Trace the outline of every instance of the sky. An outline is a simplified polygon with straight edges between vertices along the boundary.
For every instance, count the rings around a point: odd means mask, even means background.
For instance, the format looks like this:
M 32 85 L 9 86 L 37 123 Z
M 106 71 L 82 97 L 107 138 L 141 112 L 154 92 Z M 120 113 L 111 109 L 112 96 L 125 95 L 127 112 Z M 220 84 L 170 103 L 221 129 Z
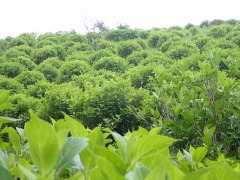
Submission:
M 86 33 L 84 24 L 91 28 L 96 21 L 96 20 L 103 21 L 107 27 L 115 28 L 120 24 L 124 24 L 128 25 L 132 28 L 145 29 L 151 29 L 155 27 L 161 28 L 175 26 L 175 25 L 184 27 L 187 23 L 191 23 L 198 25 L 204 20 L 223 19 L 221 20 L 235 19 L 240 20 L 240 0 L 0 0 L 0 39 L 9 36 L 15 37 L 23 33 L 31 33 L 42 34 L 47 32 L 68 31 L 74 30 L 79 33 L 83 34 Z

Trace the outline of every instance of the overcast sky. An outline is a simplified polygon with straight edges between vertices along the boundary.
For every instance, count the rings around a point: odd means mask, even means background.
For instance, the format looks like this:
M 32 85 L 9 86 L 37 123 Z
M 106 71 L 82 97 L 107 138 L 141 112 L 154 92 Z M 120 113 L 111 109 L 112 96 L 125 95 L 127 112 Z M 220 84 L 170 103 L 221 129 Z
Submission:
M 131 28 L 150 29 L 154 27 L 169 27 L 175 25 L 184 26 L 188 23 L 192 23 L 198 25 L 204 20 L 208 20 L 221 19 L 225 20 L 230 19 L 235 19 L 240 20 L 240 0 L 0 0 L 0 38 L 4 38 L 9 35 L 14 37 L 25 32 L 41 34 L 46 32 L 69 31 L 73 29 L 81 33 L 85 33 L 84 26 L 84 21 L 90 26 L 97 20 L 102 20 L 109 28 L 114 28 L 121 23 L 124 24 L 130 25 Z

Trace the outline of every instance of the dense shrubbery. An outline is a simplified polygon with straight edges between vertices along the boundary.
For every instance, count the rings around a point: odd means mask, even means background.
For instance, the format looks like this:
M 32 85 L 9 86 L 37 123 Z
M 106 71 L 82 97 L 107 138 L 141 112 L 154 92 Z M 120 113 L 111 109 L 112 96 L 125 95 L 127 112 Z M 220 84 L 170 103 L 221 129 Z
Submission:
M 59 136 L 63 135 L 61 128 L 65 127 L 66 122 L 62 120 L 64 112 L 75 118 L 87 127 L 92 128 L 99 126 L 117 131 L 122 134 L 130 130 L 137 130 L 139 125 L 149 130 L 155 127 L 159 128 L 159 133 L 179 140 L 169 149 L 174 153 L 184 149 L 183 153 L 179 152 L 176 157 L 178 166 L 185 175 L 201 167 L 209 167 L 208 161 L 193 163 L 193 156 L 188 155 L 195 152 L 190 145 L 204 149 L 204 155 L 210 159 L 217 159 L 221 153 L 229 157 L 239 159 L 239 145 L 240 91 L 240 60 L 239 48 L 240 44 L 240 21 L 231 20 L 227 21 L 216 20 L 202 22 L 200 26 L 189 24 L 184 28 L 175 26 L 167 29 L 139 30 L 132 30 L 125 26 L 119 26 L 119 30 L 108 30 L 101 34 L 101 38 L 90 41 L 90 34 L 85 36 L 70 32 L 48 33 L 38 36 L 26 33 L 14 38 L 8 38 L 0 41 L 0 88 L 10 90 L 11 96 L 10 101 L 15 105 L 10 109 L 2 111 L 0 105 L 1 115 L 21 118 L 25 121 L 19 125 L 24 126 L 24 122 L 29 120 L 28 108 L 32 109 L 42 118 L 55 123 L 54 119 L 58 120 L 54 126 Z M 145 168 L 138 164 L 128 170 L 130 174 Z M 69 168 L 60 174 L 66 173 L 71 177 Z M 5 148 L 4 143 L 0 143 L 0 148 Z M 93 36 L 98 38 L 98 33 L 94 32 Z M 147 157 L 139 163 L 147 162 Z M 0 169 L 3 164 L 0 157 Z M 134 131 L 133 135 L 141 132 Z M 21 173 L 19 169 L 15 174 Z M 94 173 L 103 171 L 99 169 Z M 150 143 L 155 143 L 153 138 Z M 116 147 L 112 143 L 111 148 Z

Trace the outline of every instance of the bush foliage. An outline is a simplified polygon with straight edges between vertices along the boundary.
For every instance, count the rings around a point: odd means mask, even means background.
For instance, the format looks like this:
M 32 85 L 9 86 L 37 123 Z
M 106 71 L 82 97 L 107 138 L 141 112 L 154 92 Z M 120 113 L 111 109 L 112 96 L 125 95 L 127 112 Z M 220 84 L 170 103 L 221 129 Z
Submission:
M 240 86 L 240 57 L 239 48 L 240 44 L 239 21 L 235 20 L 224 21 L 220 20 L 204 21 L 198 26 L 189 24 L 184 28 L 176 26 L 166 29 L 134 30 L 125 25 L 120 25 L 117 30 L 106 30 L 102 32 L 92 32 L 86 35 L 82 35 L 72 32 L 47 33 L 38 36 L 25 33 L 15 38 L 0 39 L 0 88 L 10 91 L 1 91 L 0 107 L 0 124 L 10 122 L 1 128 L 0 153 L 0 169 L 1 179 L 3 172 L 6 179 L 54 179 L 82 179 L 165 179 L 193 179 L 199 177 L 203 179 L 222 177 L 227 174 L 231 180 L 239 176 L 239 158 Z M 28 109 L 33 110 L 39 117 L 52 123 L 50 124 L 41 120 Z M 4 101 L 10 92 L 10 101 L 14 105 Z M 72 156 L 63 153 L 69 151 Z M 24 133 L 19 128 L 24 127 Z M 42 144 L 38 146 L 35 142 Z

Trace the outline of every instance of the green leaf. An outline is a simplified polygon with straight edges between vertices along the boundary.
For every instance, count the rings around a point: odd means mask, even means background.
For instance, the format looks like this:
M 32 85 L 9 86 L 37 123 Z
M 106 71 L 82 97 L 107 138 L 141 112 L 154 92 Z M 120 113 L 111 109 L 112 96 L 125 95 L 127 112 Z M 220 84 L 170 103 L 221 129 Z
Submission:
M 195 165 L 197 165 L 206 155 L 208 151 L 206 147 L 197 147 L 199 148 L 195 149 L 192 155 L 192 158 Z
M 8 133 L 10 142 L 11 143 L 13 148 L 15 149 L 17 153 L 21 150 L 21 142 L 19 134 L 16 132 L 16 130 L 11 127 L 7 127 L 5 128 L 1 131 L 1 135 L 3 133 Z
M 73 158 L 77 155 L 86 147 L 88 143 L 87 144 L 88 139 L 86 138 L 71 137 L 67 139 L 67 141 L 60 151 L 58 161 L 55 167 L 56 169 L 60 168 L 64 168 L 65 167 L 71 162 Z
M 6 153 L 4 152 L 0 149 L 0 163 L 3 167 L 7 169 L 8 165 L 7 167 L 7 158 L 8 158 Z
M 121 157 L 115 152 L 113 152 L 103 147 L 97 147 L 95 153 L 99 156 L 104 158 L 108 160 L 112 163 L 112 167 L 113 165 L 119 173 L 124 174 L 126 173 L 126 167 L 125 163 Z
M 18 133 L 22 140 L 23 138 L 24 140 L 24 129 L 16 127 L 16 129 Z
M 150 171 L 150 169 L 144 166 L 137 164 L 136 163 L 134 170 L 135 171 L 131 171 L 126 174 L 125 177 L 126 178 L 129 180 L 145 180 L 145 179 L 149 173 Z
M 145 179 L 147 180 L 160 179 L 172 179 L 177 180 L 182 178 L 184 174 L 183 173 L 183 172 L 178 169 L 172 162 L 163 155 L 162 155 L 159 161 L 158 166 L 157 166 L 151 170 L 151 171 Z
M 114 141 L 115 140 L 118 147 L 118 151 L 123 159 L 127 162 L 128 158 L 127 157 L 127 143 L 123 136 L 122 136 L 119 134 L 115 132 L 112 132 L 112 136 L 114 137 Z
M 183 149 L 184 156 L 189 163 L 190 163 L 192 168 L 194 167 L 194 164 L 192 158 L 192 153 L 191 155 L 188 151 L 184 150 Z
M 118 171 L 112 163 L 107 159 L 100 156 L 96 156 L 97 163 L 99 167 L 100 168 L 102 173 L 106 178 L 107 179 L 121 180 L 125 180 L 124 176 L 119 172 Z
M 149 135 L 158 135 L 162 129 L 162 127 L 154 127 L 156 128 L 152 128 L 149 133 Z
M 205 169 L 200 169 L 190 173 L 186 174 L 182 179 L 183 180 L 188 180 L 199 179 L 204 180 L 213 179 L 212 177 L 211 179 L 209 175 L 211 172 L 209 168 L 203 168 Z
M 0 166 L 0 179 L 3 180 L 13 180 L 13 178 L 10 172 L 1 165 Z
M 57 134 L 53 127 L 48 123 L 47 122 L 40 119 L 31 111 L 30 112 L 30 122 L 25 123 L 25 131 L 29 146 L 30 155 L 33 162 L 37 167 L 42 175 L 44 176 L 52 170 L 58 159 L 58 154 L 59 146 Z
M 180 104 L 179 104 L 175 107 L 174 112 L 174 114 L 176 118 L 177 118 L 182 108 Z
M 156 153 L 157 152 L 165 149 L 170 147 L 176 140 L 169 137 L 156 135 L 147 135 L 136 140 L 129 151 L 128 155 L 128 159 L 130 159 L 130 168 L 134 166 L 136 162 L 143 158 L 143 157 L 152 153 Z
M 100 127 L 97 127 L 93 129 L 88 136 L 89 140 L 89 144 L 97 146 L 105 146 L 104 137 L 104 136 L 102 132 Z
M 185 120 L 189 121 L 193 121 L 194 119 L 194 114 L 192 110 L 190 109 L 185 110 L 182 114 L 182 116 L 183 116 Z
M 214 126 L 210 128 L 209 128 L 205 126 L 204 129 L 204 134 L 203 141 L 206 146 L 209 147 L 212 145 L 212 138 L 215 131 L 216 127 Z
M 23 166 L 24 165 L 19 164 L 18 166 L 24 175 L 30 180 L 37 180 L 37 176 L 28 169 Z
M 11 103 L 9 102 L 8 101 L 10 91 L 8 90 L 0 90 L 0 111 L 11 107 Z
M 17 119 L 13 118 L 5 117 L 0 116 L 0 127 L 2 124 L 15 122 L 17 121 L 20 121 L 22 119 Z
M 79 121 L 75 120 L 69 116 L 65 114 L 64 113 L 65 120 L 67 123 L 70 129 L 70 131 L 72 135 L 72 136 L 79 137 L 86 137 L 88 134 L 87 130 Z
M 220 54 L 215 54 L 212 59 L 212 63 L 215 68 L 217 68 L 219 65 L 221 61 L 221 57 Z

